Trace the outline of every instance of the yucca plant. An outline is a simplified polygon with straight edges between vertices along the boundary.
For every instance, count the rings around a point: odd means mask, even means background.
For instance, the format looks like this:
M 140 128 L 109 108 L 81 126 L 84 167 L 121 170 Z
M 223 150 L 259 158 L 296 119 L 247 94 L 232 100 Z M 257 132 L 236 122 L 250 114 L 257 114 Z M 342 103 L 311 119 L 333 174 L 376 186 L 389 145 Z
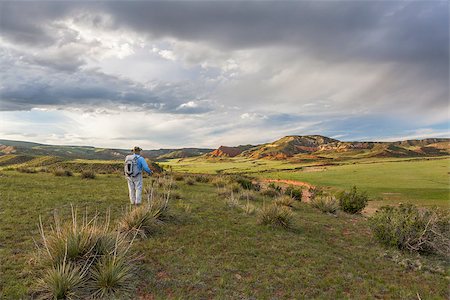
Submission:
M 159 226 L 161 222 L 158 218 L 159 212 L 147 204 L 143 204 L 137 207 L 131 208 L 127 211 L 119 222 L 119 231 L 130 234 L 139 235 L 144 238 L 158 231 Z
M 80 292 L 82 287 L 85 282 L 85 272 L 82 271 L 81 268 L 73 263 L 64 261 L 46 270 L 40 279 L 38 280 L 37 287 L 38 292 L 42 298 L 49 299 L 80 299 Z
M 279 206 L 283 206 L 287 207 L 292 208 L 294 204 L 294 199 L 290 196 L 284 195 L 280 195 L 282 196 L 278 196 L 274 201 L 274 204 Z
M 265 206 L 259 211 L 258 218 L 258 223 L 262 225 L 268 225 L 287 229 L 292 227 L 293 219 L 293 213 L 289 208 L 273 204 L 271 205 Z
M 83 170 L 80 175 L 82 179 L 95 179 L 96 177 L 96 175 L 94 171 L 90 170 Z
M 72 206 L 71 215 L 71 222 L 62 223 L 59 216 L 55 213 L 54 218 L 54 224 L 50 232 L 45 233 L 44 227 L 41 221 L 39 228 L 41 236 L 42 242 L 41 252 L 44 254 L 42 258 L 52 265 L 57 265 L 65 260 L 72 261 L 76 261 L 82 259 L 88 259 L 97 242 L 99 236 L 99 232 L 103 232 L 108 231 L 109 221 L 105 222 L 104 227 L 97 225 L 97 216 L 89 220 L 86 215 L 80 223 L 77 218 L 77 211 Z M 106 218 L 109 219 L 109 214 Z
M 338 211 L 339 206 L 338 202 L 334 196 L 324 195 L 320 195 L 322 196 L 317 196 L 312 199 L 311 201 L 311 205 L 324 213 L 329 213 L 334 214 Z
M 113 253 L 115 254 L 102 256 L 98 261 L 95 266 L 92 267 L 90 274 L 90 279 L 87 287 L 89 292 L 90 297 L 104 299 L 120 299 L 131 293 L 134 289 L 133 268 L 125 254 L 121 254 Z
M 39 294 L 46 298 L 61 299 L 74 299 L 79 298 L 84 299 L 104 295 L 91 287 L 96 286 L 96 279 L 106 278 L 110 275 L 101 276 L 111 271 L 115 277 L 115 269 L 120 269 L 122 273 L 126 272 L 126 276 L 120 274 L 119 279 L 124 277 L 128 278 L 132 276 L 132 269 L 131 258 L 128 253 L 135 236 L 130 239 L 124 234 L 119 231 L 112 231 L 109 225 L 110 216 L 108 211 L 104 222 L 100 222 L 97 215 L 89 219 L 86 213 L 80 222 L 76 209 L 72 208 L 72 219 L 68 222 L 63 222 L 55 213 L 54 223 L 49 232 L 45 231 L 41 220 L 39 228 L 41 233 L 42 242 L 38 245 L 37 262 L 44 270 L 37 285 Z M 118 280 L 111 280 L 111 288 L 107 288 L 108 299 L 116 298 L 129 291 L 129 285 L 117 284 Z M 106 263 L 110 260 L 114 260 L 113 265 Z M 116 262 L 116 258 L 120 258 L 120 264 Z M 126 264 L 126 268 L 119 267 Z

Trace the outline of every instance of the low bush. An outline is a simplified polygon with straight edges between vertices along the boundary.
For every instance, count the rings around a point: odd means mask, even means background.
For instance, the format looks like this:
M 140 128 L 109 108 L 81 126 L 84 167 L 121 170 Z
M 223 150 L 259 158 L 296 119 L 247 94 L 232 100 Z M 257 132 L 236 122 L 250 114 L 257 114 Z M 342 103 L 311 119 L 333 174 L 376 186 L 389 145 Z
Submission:
M 82 179 L 95 179 L 96 177 L 96 175 L 94 171 L 88 170 L 83 170 L 80 175 Z
M 356 186 L 353 186 L 351 190 L 348 193 L 347 191 L 343 192 L 338 195 L 339 203 L 339 207 L 345 212 L 353 214 L 359 213 L 367 206 L 368 200 L 368 196 L 366 192 L 358 192 Z
M 240 184 L 242 188 L 248 190 L 252 190 L 259 191 L 260 189 L 260 185 L 257 183 L 253 183 L 250 179 L 240 176 L 235 179 L 235 181 L 239 184 Z
M 293 216 L 292 212 L 289 208 L 272 204 L 273 205 L 266 206 L 261 209 L 258 214 L 258 223 L 262 225 L 267 225 L 287 229 L 292 227 L 293 220 Z
M 53 173 L 56 176 L 73 176 L 73 173 L 69 170 L 61 168 L 58 168 L 54 170 Z
M 395 247 L 401 250 L 405 250 L 422 253 L 437 253 L 450 258 L 450 212 L 436 209 L 419 208 L 410 204 L 402 204 L 397 207 L 388 206 L 380 208 L 369 220 L 371 229 L 376 239 L 386 245 Z
M 317 196 L 311 199 L 311 205 L 324 213 L 328 213 L 335 214 L 337 211 L 339 206 L 337 201 L 335 197 L 334 196 L 320 195 L 322 196 Z
M 286 195 L 282 195 L 275 198 L 274 203 L 276 205 L 283 206 L 287 207 L 292 208 L 294 203 L 294 199 L 291 197 Z
M 298 201 L 301 201 L 302 199 L 302 189 L 300 188 L 294 188 L 293 186 L 289 186 L 285 189 L 284 194 L 289 196 Z

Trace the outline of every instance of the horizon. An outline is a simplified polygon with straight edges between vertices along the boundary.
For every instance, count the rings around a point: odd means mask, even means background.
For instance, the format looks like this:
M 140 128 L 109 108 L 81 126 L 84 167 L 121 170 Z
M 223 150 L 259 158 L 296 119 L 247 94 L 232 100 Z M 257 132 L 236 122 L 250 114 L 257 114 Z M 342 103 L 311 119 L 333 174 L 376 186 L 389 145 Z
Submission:
M 124 149 L 137 144 L 146 149 L 179 148 L 216 148 L 223 145 L 263 144 L 288 135 L 321 135 L 345 141 L 398 141 L 411 139 L 450 138 L 449 120 L 449 3 L 445 1 L 406 2 L 402 1 L 264 2 L 200 2 L 194 1 L 172 2 L 43 2 L 16 2 L 2 1 L 0 5 L 0 66 L 3 71 L 0 78 L 0 138 L 9 140 L 30 141 L 42 144 Z
M 125 150 L 129 148 L 133 148 L 135 145 L 125 148 L 117 147 L 113 146 L 109 147 L 101 147 L 93 145 L 79 144 L 80 145 L 72 144 L 49 144 L 31 141 L 25 140 L 12 140 L 4 139 L 0 138 L 0 140 L 4 140 L 12 142 L 21 142 L 38 144 L 46 146 L 55 146 L 78 147 L 89 147 L 99 149 L 121 150 Z M 180 146 L 168 148 L 147 148 L 142 151 L 148 151 L 168 149 L 174 150 L 185 149 L 217 149 L 223 146 L 228 147 L 235 147 L 251 145 L 252 146 L 259 146 L 265 144 L 274 142 L 276 140 L 272 140 L 263 143 L 257 144 L 250 144 L 228 145 L 222 145 L 210 147 Z M 363 140 L 359 141 L 355 140 L 343 140 L 335 139 L 341 142 L 345 142 L 350 143 L 354 142 L 369 143 L 383 143 L 409 141 L 419 140 L 434 139 L 450 139 L 449 137 L 428 137 L 424 138 L 401 140 L 394 140 L 390 141 L 386 140 Z M 290 135 L 281 137 L 276 139 L 277 140 L 285 137 L 294 136 L 320 136 L 330 138 L 332 137 L 329 137 L 317 134 L 311 134 L 307 135 Z

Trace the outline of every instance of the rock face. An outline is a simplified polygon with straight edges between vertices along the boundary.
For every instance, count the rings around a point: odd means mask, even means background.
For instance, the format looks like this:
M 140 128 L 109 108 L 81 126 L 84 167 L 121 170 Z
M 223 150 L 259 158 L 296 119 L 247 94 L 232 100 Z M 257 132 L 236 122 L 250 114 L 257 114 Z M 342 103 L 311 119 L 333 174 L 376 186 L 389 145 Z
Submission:
M 235 147 L 221 146 L 217 149 L 209 153 L 208 156 L 215 157 L 234 157 L 241 154 L 242 152 L 251 147 L 253 147 L 251 145 L 248 145 L 244 146 L 239 146 Z

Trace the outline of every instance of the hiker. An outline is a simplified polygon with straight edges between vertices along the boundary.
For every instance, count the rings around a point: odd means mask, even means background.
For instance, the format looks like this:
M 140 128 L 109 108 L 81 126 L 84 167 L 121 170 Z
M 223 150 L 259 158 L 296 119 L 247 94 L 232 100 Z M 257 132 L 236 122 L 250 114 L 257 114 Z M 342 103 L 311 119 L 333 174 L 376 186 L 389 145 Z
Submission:
M 132 149 L 133 154 L 127 155 L 125 159 L 125 164 L 124 169 L 126 178 L 128 182 L 129 194 L 130 200 L 132 205 L 137 205 L 141 204 L 142 197 L 142 193 L 143 177 L 142 171 L 146 171 L 150 176 L 152 173 L 145 159 L 139 153 L 143 150 L 137 146 Z

